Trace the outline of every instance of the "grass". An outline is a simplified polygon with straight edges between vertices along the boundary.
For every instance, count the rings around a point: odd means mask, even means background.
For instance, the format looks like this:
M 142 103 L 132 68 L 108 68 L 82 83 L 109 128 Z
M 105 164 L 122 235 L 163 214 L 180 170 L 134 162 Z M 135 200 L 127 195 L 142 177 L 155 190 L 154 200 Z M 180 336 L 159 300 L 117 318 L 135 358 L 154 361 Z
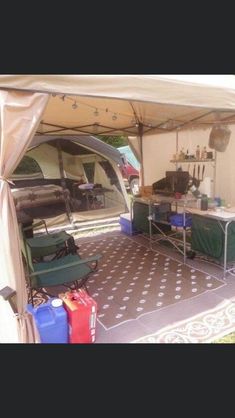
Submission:
M 223 343 L 226 344 L 235 344 L 235 332 L 231 333 L 219 339 L 214 341 L 214 343 L 223 344 Z

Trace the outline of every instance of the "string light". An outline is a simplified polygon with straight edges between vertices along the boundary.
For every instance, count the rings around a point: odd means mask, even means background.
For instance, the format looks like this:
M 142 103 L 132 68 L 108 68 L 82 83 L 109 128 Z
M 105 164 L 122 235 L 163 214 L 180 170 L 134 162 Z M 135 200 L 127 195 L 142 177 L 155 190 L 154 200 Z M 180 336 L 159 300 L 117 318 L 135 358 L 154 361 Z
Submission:
M 74 98 L 65 94 L 60 96 L 60 99 L 65 102 L 66 99 L 66 101 L 68 100 L 73 101 L 75 105 L 76 102 L 77 107 L 84 106 L 89 108 L 93 110 L 94 117 L 95 116 L 99 116 L 101 112 L 109 113 L 112 114 L 112 120 L 116 121 L 119 115 L 126 118 L 129 118 L 130 116 L 126 114 L 118 112 L 114 112 L 106 107 L 107 108 L 98 108 L 95 106 L 87 103 L 83 103 L 83 101 L 79 100 L 79 102 L 76 98 L 75 102 L 74 102 Z M 136 119 L 133 118 L 132 123 L 135 124 L 136 120 Z M 72 106 L 75 110 L 76 107 L 72 105 Z
M 72 107 L 73 109 L 77 109 L 80 105 L 88 107 L 92 109 L 94 109 L 93 114 L 96 118 L 97 117 L 99 116 L 101 112 L 110 113 L 112 113 L 112 120 L 115 121 L 118 119 L 118 115 L 122 116 L 123 117 L 129 118 L 131 116 L 117 112 L 114 113 L 106 107 L 107 108 L 99 109 L 92 105 L 85 103 L 79 101 L 79 103 L 73 98 L 65 94 L 60 96 L 60 98 L 64 103 L 66 98 L 66 100 L 74 101 L 73 102 Z M 169 120 L 163 123 L 159 126 L 163 129 L 172 129 L 174 128 L 178 130 L 179 128 L 175 126 L 177 122 L 173 120 Z M 137 118 L 133 115 L 131 121 L 131 125 L 136 126 L 134 127 L 139 128 L 139 123 Z M 99 127 L 99 123 L 94 123 L 93 128 L 94 126 L 94 131 L 97 132 Z M 154 124 L 150 123 L 145 125 L 152 129 Z M 52 92 L 52 96 L 54 97 L 58 94 Z

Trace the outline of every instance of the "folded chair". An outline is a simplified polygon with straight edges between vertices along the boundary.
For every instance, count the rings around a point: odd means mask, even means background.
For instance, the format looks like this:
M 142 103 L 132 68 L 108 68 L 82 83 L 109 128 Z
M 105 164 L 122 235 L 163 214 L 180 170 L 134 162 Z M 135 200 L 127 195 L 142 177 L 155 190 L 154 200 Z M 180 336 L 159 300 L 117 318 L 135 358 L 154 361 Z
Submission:
M 67 254 L 59 258 L 55 258 L 49 261 L 37 262 L 38 263 L 33 262 L 32 254 L 30 246 L 21 234 L 22 251 L 26 263 L 25 264 L 26 276 L 29 287 L 32 306 L 34 306 L 34 298 L 38 293 L 49 295 L 47 296 L 52 296 L 46 288 L 62 285 L 69 289 L 77 289 L 84 286 L 86 289 L 86 281 L 91 273 L 96 271 L 99 260 L 102 256 L 99 254 L 82 259 L 79 254 Z
M 44 257 L 48 256 L 53 255 L 53 258 L 59 258 L 62 256 L 69 254 L 76 254 L 79 248 L 75 243 L 73 236 L 69 234 L 64 231 L 53 233 L 49 233 L 44 220 L 40 220 L 39 222 L 31 226 L 22 228 L 24 238 L 31 249 L 31 253 L 33 261 L 43 261 Z M 43 224 L 45 228 L 46 233 L 42 235 L 38 236 L 27 237 L 27 231 L 42 224 Z

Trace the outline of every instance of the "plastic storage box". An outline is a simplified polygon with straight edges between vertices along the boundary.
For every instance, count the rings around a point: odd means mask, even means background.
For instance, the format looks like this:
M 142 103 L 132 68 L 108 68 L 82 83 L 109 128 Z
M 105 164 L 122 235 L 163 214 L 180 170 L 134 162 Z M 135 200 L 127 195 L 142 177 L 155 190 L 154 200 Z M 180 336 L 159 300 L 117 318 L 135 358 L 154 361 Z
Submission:
M 62 300 L 58 298 L 50 298 L 48 302 L 42 304 L 37 307 L 33 307 L 31 303 L 27 305 L 27 311 L 31 313 L 34 317 L 35 321 L 40 337 L 42 343 L 69 343 L 69 334 L 67 314 L 66 310 L 64 309 Z
M 184 225 L 184 217 L 183 213 L 181 214 L 176 214 L 172 216 L 170 216 L 170 222 L 172 226 L 181 227 L 183 227 Z M 192 216 L 190 214 L 186 213 L 185 216 L 185 225 L 187 227 L 191 227 L 192 223 Z
M 126 213 L 128 214 L 122 214 L 121 213 L 119 222 L 121 227 L 121 231 L 129 235 L 132 235 L 136 233 L 137 232 L 134 227 L 132 222 L 131 221 L 130 217 L 130 213 Z

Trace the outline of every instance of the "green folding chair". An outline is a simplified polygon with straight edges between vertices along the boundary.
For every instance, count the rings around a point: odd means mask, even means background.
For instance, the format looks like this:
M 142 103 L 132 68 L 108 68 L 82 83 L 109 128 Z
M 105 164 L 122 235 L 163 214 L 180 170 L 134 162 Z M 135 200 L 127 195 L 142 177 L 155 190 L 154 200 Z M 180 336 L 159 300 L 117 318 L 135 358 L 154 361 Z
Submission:
M 34 297 L 41 293 L 50 296 L 54 296 L 49 292 L 47 288 L 55 287 L 60 285 L 65 286 L 68 290 L 77 289 L 81 287 L 86 287 L 86 282 L 90 274 L 97 270 L 98 262 L 102 255 L 98 254 L 82 259 L 79 254 L 68 254 L 59 258 L 55 258 L 49 261 L 38 262 L 34 263 L 32 255 L 32 251 L 27 239 L 24 239 L 23 235 L 20 231 L 22 250 L 25 261 L 26 278 L 29 286 L 31 303 L 34 307 Z
M 31 250 L 31 254 L 34 261 L 44 261 L 44 257 L 48 256 L 53 255 L 53 259 L 59 258 L 68 254 L 76 254 L 79 248 L 75 243 L 73 236 L 64 231 L 53 233 L 49 233 L 44 220 L 40 220 L 39 222 L 28 227 L 24 227 L 23 229 L 24 238 L 29 246 Z M 33 237 L 28 238 L 26 235 L 28 230 L 40 225 L 42 224 L 45 226 L 46 233 L 42 235 L 37 235 L 36 237 L 33 233 Z

